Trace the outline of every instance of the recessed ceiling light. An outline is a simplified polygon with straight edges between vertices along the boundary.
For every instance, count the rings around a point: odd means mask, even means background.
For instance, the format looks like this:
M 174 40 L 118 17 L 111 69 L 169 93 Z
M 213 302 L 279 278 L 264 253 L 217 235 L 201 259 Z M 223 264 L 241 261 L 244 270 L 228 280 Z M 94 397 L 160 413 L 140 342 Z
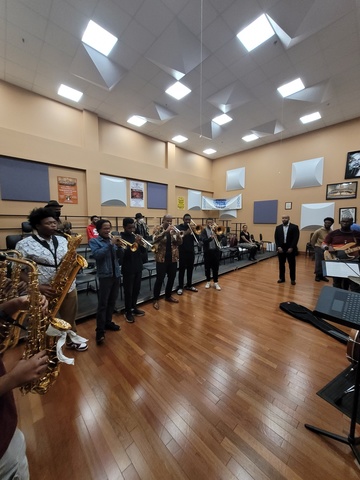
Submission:
M 259 138 L 258 136 L 254 134 L 252 134 L 242 137 L 242 141 L 243 140 L 246 142 L 250 142 L 255 140 Z
M 226 114 L 222 114 L 212 119 L 212 121 L 218 124 L 219 125 L 223 125 L 233 120 L 232 119 L 232 118 Z
M 179 100 L 187 95 L 192 91 L 180 82 L 176 82 L 176 83 L 169 87 L 166 91 L 168 94 Z
M 77 90 L 67 86 L 63 84 L 61 84 L 58 90 L 59 95 L 74 101 L 78 102 L 81 98 L 84 93 Z
M 254 21 L 240 32 L 237 35 L 238 38 L 249 52 L 254 49 L 261 44 L 274 35 L 275 33 L 266 15 L 264 13 Z
M 181 135 L 177 135 L 172 138 L 172 140 L 178 143 L 182 143 L 188 140 L 188 138 Z
M 319 119 L 322 118 L 319 112 L 314 112 L 314 113 L 301 117 L 300 120 L 303 124 L 309 123 L 311 122 Z
M 297 79 L 293 81 L 283 85 L 277 89 L 282 96 L 285 97 L 289 96 L 300 91 L 304 89 L 305 87 L 301 79 L 297 77 Z
M 108 55 L 118 40 L 116 37 L 91 20 L 90 20 L 82 38 L 82 42 L 88 45 L 101 53 L 106 56 Z
M 213 148 L 209 148 L 204 150 L 203 149 L 203 153 L 207 154 L 211 154 L 216 153 L 216 150 L 212 149 Z
M 126 121 L 131 124 L 139 127 L 143 125 L 148 122 L 147 121 L 146 118 L 145 118 L 141 116 L 135 115 L 131 117 Z

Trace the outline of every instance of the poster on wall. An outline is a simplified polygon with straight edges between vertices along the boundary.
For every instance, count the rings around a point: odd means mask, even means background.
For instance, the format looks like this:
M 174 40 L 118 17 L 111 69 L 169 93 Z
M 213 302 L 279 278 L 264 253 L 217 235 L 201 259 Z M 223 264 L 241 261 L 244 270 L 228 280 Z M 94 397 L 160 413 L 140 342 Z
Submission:
M 57 176 L 58 189 L 58 193 L 59 203 L 64 204 L 78 204 L 77 178 Z
M 130 206 L 133 207 L 139 207 L 143 208 L 144 206 L 144 182 L 130 181 Z
M 178 196 L 177 199 L 177 208 L 180 210 L 184 210 L 185 208 L 185 197 L 183 196 Z

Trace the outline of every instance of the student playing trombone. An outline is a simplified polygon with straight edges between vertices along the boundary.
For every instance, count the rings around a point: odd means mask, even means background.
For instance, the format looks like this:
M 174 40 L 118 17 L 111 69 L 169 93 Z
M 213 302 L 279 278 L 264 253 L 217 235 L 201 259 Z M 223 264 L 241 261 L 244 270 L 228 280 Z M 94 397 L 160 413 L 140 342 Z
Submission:
M 218 226 L 214 222 L 214 218 L 208 218 L 206 227 L 201 231 L 200 239 L 203 244 L 204 256 L 204 261 L 206 281 L 205 289 L 209 289 L 211 285 L 211 270 L 213 275 L 214 288 L 220 292 L 221 288 L 218 282 L 218 277 L 219 267 L 221 255 L 221 246 L 219 236 L 222 233 Z
M 177 290 L 177 295 L 182 295 L 184 289 L 190 291 L 195 292 L 199 291 L 192 284 L 192 280 L 195 258 L 195 245 L 199 245 L 198 236 L 194 231 L 192 223 L 191 215 L 187 213 L 183 217 L 183 223 L 178 226 L 179 231 L 184 232 L 183 237 L 183 243 L 179 247 L 179 284 Z M 185 270 L 187 274 L 187 282 L 184 288 L 184 282 Z

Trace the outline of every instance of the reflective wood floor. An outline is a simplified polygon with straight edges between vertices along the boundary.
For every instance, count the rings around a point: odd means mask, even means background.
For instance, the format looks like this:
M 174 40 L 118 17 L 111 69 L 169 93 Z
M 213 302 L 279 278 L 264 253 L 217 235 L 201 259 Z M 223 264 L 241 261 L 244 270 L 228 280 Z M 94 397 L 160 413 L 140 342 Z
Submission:
M 46 396 L 16 394 L 20 426 L 27 440 L 32 480 L 104 480 L 108 479 L 151 480 L 189 479 L 194 480 L 239 479 L 243 480 L 360 479 L 360 470 L 349 447 L 306 430 L 303 423 L 309 423 L 347 437 L 350 420 L 315 393 L 348 366 L 345 346 L 308 324 L 292 318 L 279 309 L 279 302 L 292 301 L 313 309 L 323 283 L 315 283 L 313 274 L 314 262 L 303 255 L 298 258 L 297 285 L 277 284 L 277 258 L 270 259 L 220 277 L 221 292 L 199 285 L 199 293 L 185 292 L 178 305 L 161 300 L 159 313 L 154 310 L 151 303 L 143 305 L 146 316 L 137 319 L 135 324 L 125 324 L 123 316 L 113 315 L 123 328 L 120 332 L 107 332 L 105 346 L 96 346 L 94 340 L 94 319 L 79 324 L 79 333 L 90 339 L 88 352 L 75 353 L 75 366 L 63 366 L 58 380 Z M 22 345 L 4 355 L 8 365 L 21 355 Z

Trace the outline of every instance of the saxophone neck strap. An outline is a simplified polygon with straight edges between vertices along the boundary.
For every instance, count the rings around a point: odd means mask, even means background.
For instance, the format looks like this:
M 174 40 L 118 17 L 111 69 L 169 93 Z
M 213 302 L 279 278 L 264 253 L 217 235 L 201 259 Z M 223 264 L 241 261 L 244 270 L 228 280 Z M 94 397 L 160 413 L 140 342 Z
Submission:
M 49 265 L 38 262 L 36 262 L 40 265 L 42 265 L 50 267 L 55 267 L 55 269 L 57 269 L 60 263 L 58 263 L 57 258 L 57 249 L 59 244 L 57 238 L 54 234 L 51 238 L 53 242 L 54 247 L 54 251 L 51 250 L 49 243 L 45 240 L 40 239 L 39 237 L 33 234 L 32 233 L 32 238 L 40 244 L 45 248 L 50 251 L 54 259 L 54 265 Z

